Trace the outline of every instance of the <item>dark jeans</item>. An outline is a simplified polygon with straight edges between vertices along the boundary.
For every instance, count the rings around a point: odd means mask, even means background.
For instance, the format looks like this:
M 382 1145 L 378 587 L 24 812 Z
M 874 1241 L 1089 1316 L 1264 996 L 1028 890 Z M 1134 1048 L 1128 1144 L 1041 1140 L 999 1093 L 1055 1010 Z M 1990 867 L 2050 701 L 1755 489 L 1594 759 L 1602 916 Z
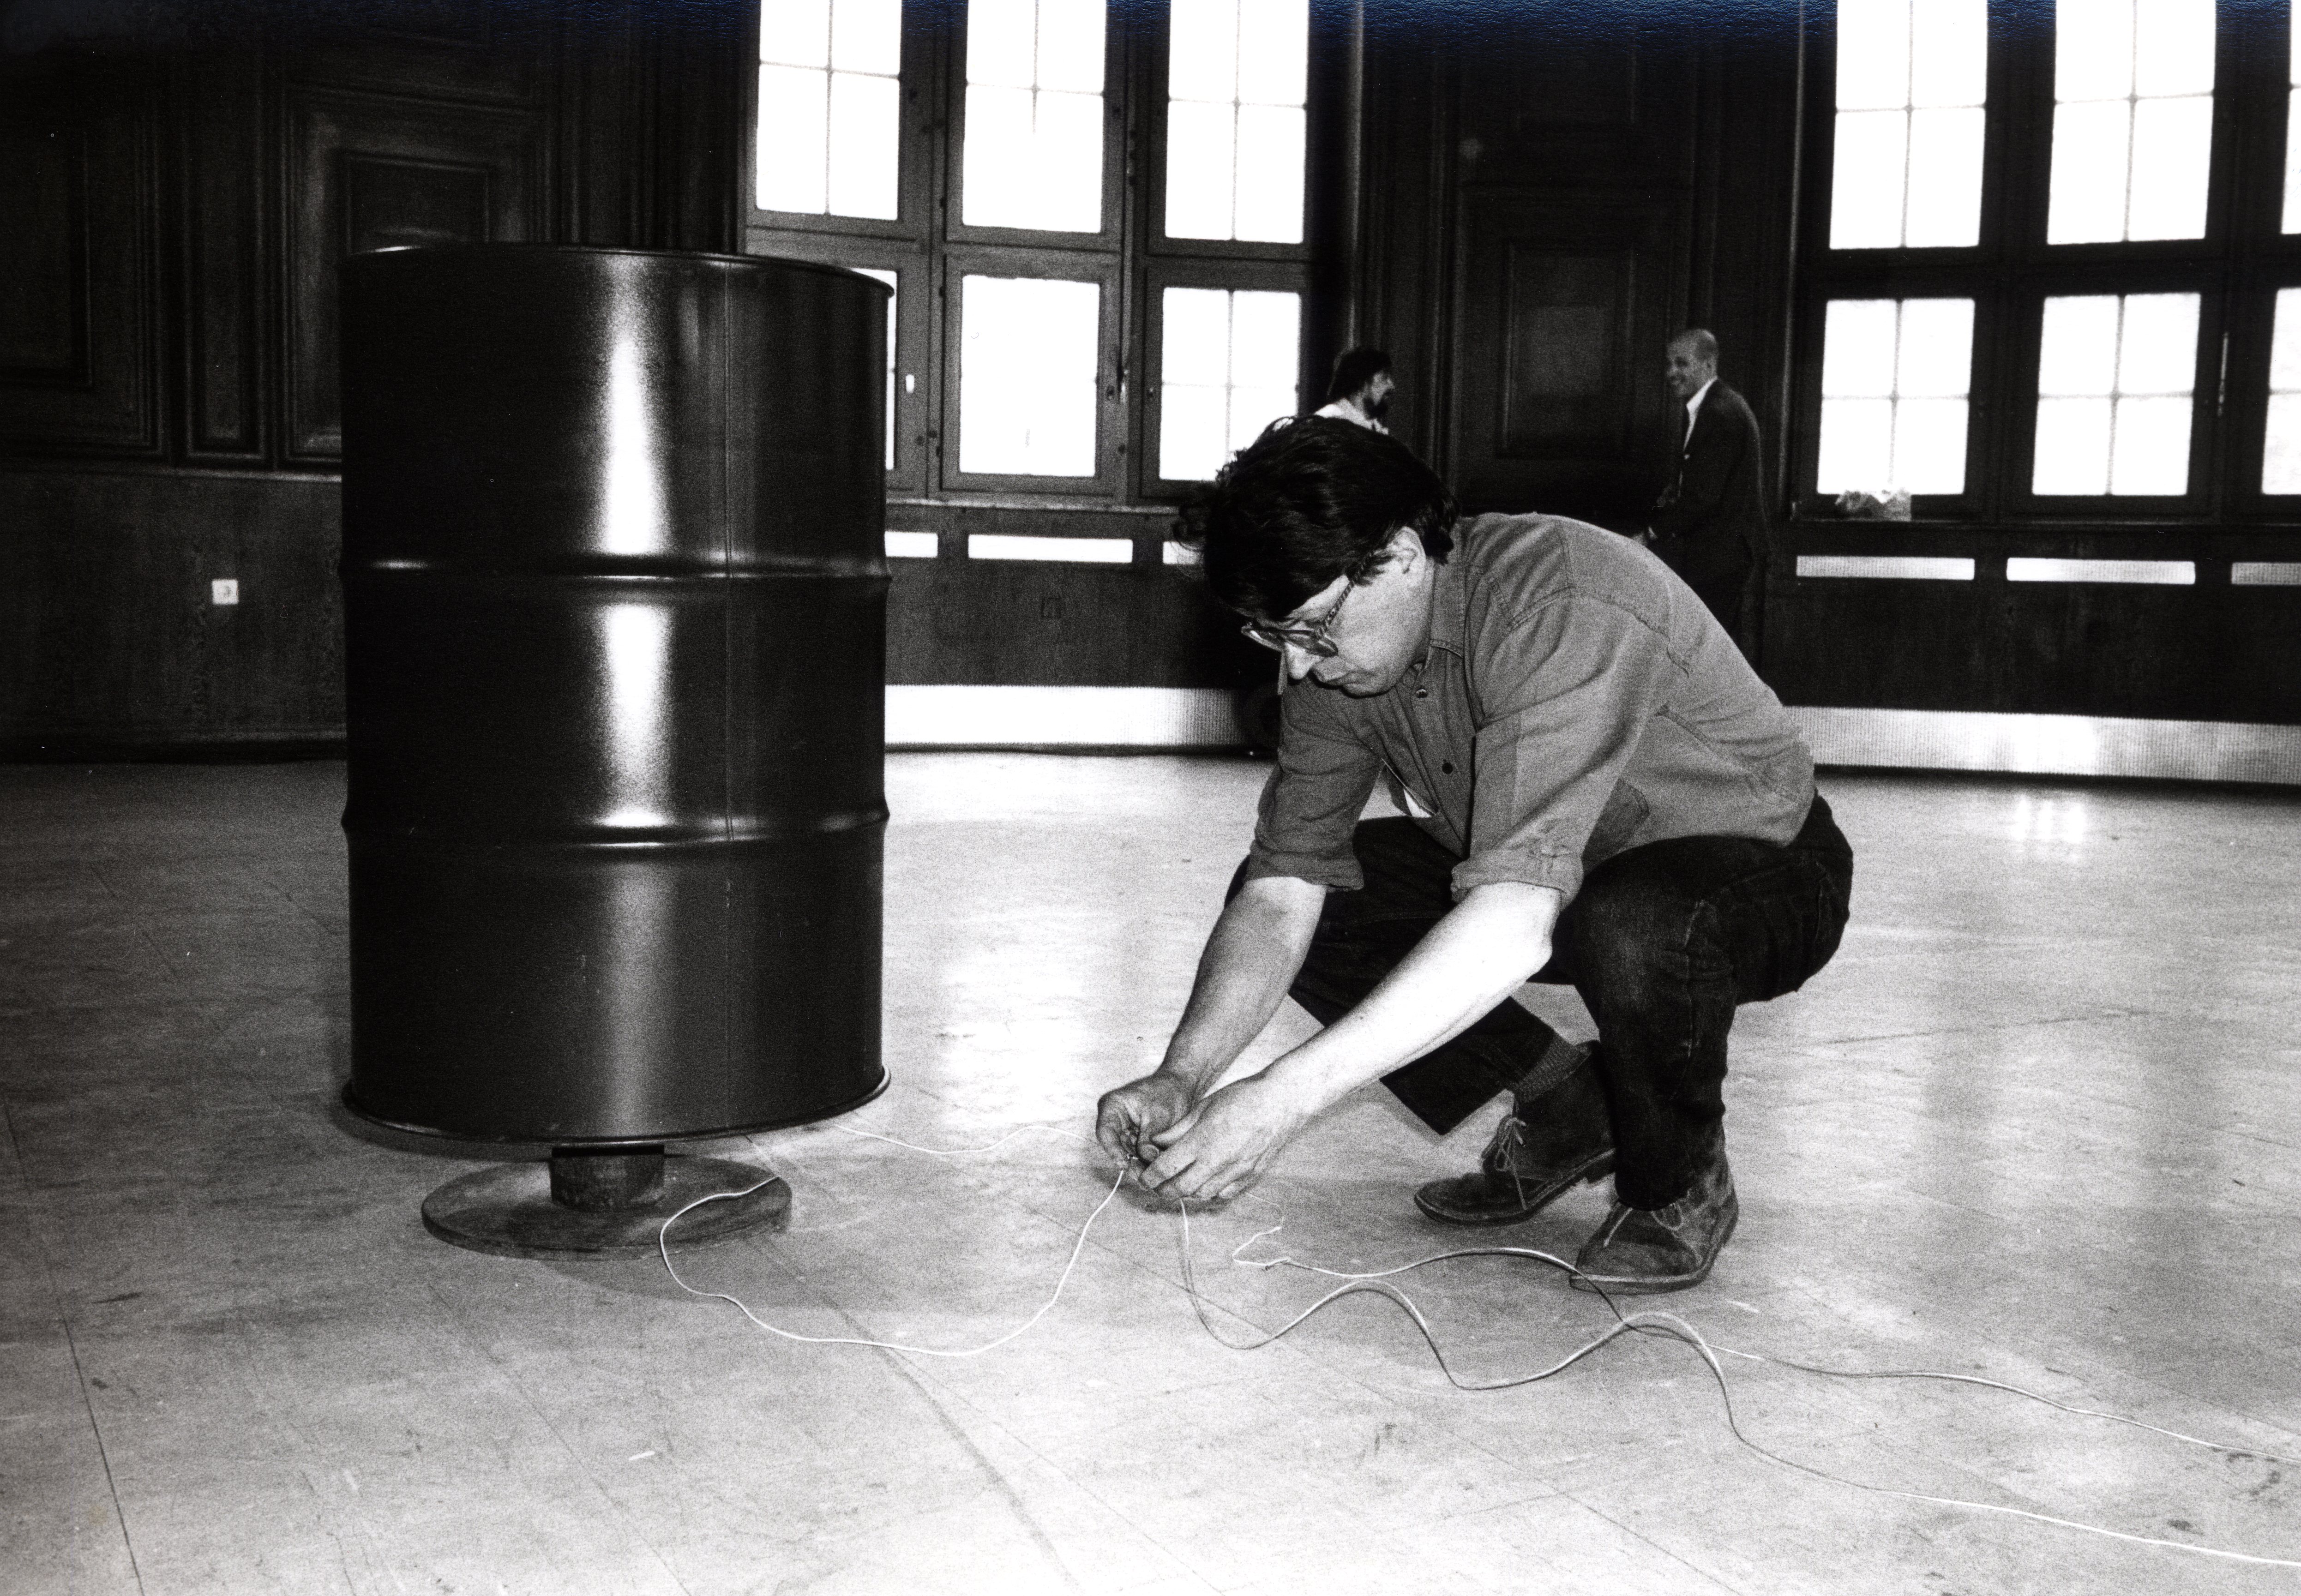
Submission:
M 1678 838 L 1629 849 L 1593 869 L 1553 931 L 1553 957 L 1533 980 L 1576 987 L 1599 1025 L 1597 1060 L 1617 1145 L 1616 1194 L 1633 1207 L 1664 1207 L 1687 1190 L 1721 1126 L 1728 1034 L 1736 1005 L 1794 991 L 1833 957 L 1848 915 L 1852 851 L 1818 794 L 1799 834 L 1786 846 L 1720 835 Z M 1389 818 L 1360 823 L 1353 843 L 1366 878 L 1362 890 L 1328 892 L 1314 941 L 1291 995 L 1321 1024 L 1331 1024 L 1368 994 L 1452 906 L 1450 874 L 1457 859 L 1410 819 Z M 1563 1051 L 1544 1023 L 1507 999 L 1453 1040 L 1384 1078 L 1404 1106 L 1443 1135 L 1502 1090 L 1533 1097 L 1557 1084 Z

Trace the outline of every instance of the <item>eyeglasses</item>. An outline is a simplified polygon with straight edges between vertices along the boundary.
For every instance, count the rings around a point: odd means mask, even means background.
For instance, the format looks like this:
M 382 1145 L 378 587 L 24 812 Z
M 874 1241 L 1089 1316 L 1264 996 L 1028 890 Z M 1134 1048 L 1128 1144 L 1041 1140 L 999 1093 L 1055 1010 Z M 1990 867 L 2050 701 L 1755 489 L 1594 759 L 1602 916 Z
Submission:
M 1338 646 L 1329 635 L 1356 584 L 1352 582 L 1326 615 L 1309 628 L 1276 627 L 1256 622 L 1248 622 L 1240 628 L 1243 634 L 1263 648 L 1281 652 L 1290 645 L 1317 656 L 1330 657 L 1338 653 Z

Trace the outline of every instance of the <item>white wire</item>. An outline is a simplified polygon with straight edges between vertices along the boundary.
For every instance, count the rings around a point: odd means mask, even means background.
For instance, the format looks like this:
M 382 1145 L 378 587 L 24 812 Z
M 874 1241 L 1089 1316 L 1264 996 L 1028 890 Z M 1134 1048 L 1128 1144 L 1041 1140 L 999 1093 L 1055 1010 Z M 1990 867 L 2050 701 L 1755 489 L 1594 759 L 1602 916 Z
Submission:
M 2074 1415 L 2104 1419 L 2217 1451 L 2291 1463 L 2276 1455 L 2199 1438 L 2110 1412 L 2072 1405 L 2007 1383 L 1946 1371 L 1840 1369 L 1715 1345 L 1678 1315 L 1653 1309 L 1625 1314 L 1611 1294 L 1567 1259 L 1538 1249 L 1500 1245 L 1452 1249 L 1380 1271 L 1341 1272 L 1293 1258 L 1251 1259 L 1240 1256 L 1255 1242 L 1284 1229 L 1284 1216 L 1232 1249 L 1233 1264 L 1259 1270 L 1287 1266 L 1343 1282 L 1276 1329 L 1243 1342 L 1230 1340 L 1215 1328 L 1195 1276 L 1188 1200 L 1178 1202 L 1183 1286 L 1195 1315 L 1210 1339 L 1234 1351 L 1252 1351 L 1274 1344 L 1336 1301 L 1357 1293 L 1382 1296 L 1408 1314 L 1450 1383 L 1468 1392 L 1506 1390 L 1552 1378 L 1627 1333 L 1665 1335 L 1695 1349 L 1718 1386 L 1728 1431 L 1741 1445 L 1770 1463 L 1830 1483 L 1882 1496 L 1962 1510 L 2001 1515 L 2126 1542 L 2263 1567 L 2301 1570 L 2301 1562 L 2138 1534 L 2026 1509 L 1873 1484 L 1834 1474 L 1777 1453 L 1752 1440 L 1742 1429 L 1719 1353 L 1834 1378 L 1937 1380 L 2006 1391 Z M 1535 1373 L 1470 1381 L 1457 1374 L 1422 1309 L 1390 1278 L 1443 1262 L 1474 1257 L 1515 1258 L 1543 1263 L 1575 1277 L 1603 1299 L 1618 1323 Z M 1123 1168 L 1082 1226 L 1052 1293 L 1029 1318 L 981 1347 L 954 1349 L 921 1347 L 861 1337 L 810 1336 L 770 1324 L 732 1294 L 699 1290 L 680 1276 L 668 1251 L 668 1233 L 678 1218 L 707 1202 L 738 1199 L 766 1186 L 774 1176 L 739 1191 L 711 1194 L 683 1206 L 666 1219 L 658 1235 L 658 1251 L 673 1282 L 692 1296 L 730 1303 L 758 1328 L 787 1341 L 806 1344 L 857 1346 L 925 1357 L 966 1358 L 992 1351 L 1029 1331 L 1058 1304 L 1096 1223 L 1117 1195 L 1131 1166 Z M 937 1157 L 988 1154 L 1029 1131 L 1041 1130 L 1089 1141 L 1060 1125 L 1024 1124 L 983 1148 L 935 1149 L 858 1128 L 833 1125 L 827 1128 Z
M 1058 1304 L 1095 1224 L 1117 1196 L 1126 1174 L 1124 1168 L 1081 1228 L 1052 1293 L 1038 1309 L 1018 1325 L 981 1346 L 964 1349 L 937 1349 L 858 1337 L 816 1336 L 791 1332 L 765 1321 L 741 1299 L 729 1293 L 704 1291 L 689 1284 L 679 1274 L 669 1255 L 667 1240 L 672 1225 L 685 1214 L 709 1202 L 737 1199 L 760 1190 L 776 1179 L 773 1176 L 741 1191 L 711 1194 L 686 1204 L 665 1219 L 658 1233 L 658 1252 L 673 1282 L 693 1296 L 730 1303 L 759 1329 L 788 1341 L 807 1344 L 858 1346 L 925 1357 L 958 1358 L 980 1356 L 1009 1342 L 1031 1329 Z M 843 1126 L 831 1126 L 848 1134 L 886 1142 L 934 1157 L 951 1157 L 992 1150 L 1030 1129 L 1046 1129 L 1067 1135 L 1076 1134 L 1051 1125 L 1024 1125 L 984 1148 L 939 1150 L 922 1147 L 891 1137 Z
M 2260 1450 L 2206 1440 L 2101 1410 L 2076 1407 L 2006 1383 L 1948 1372 L 1845 1370 L 1714 1346 L 1693 1325 L 1675 1314 L 1651 1310 L 1625 1316 L 1611 1294 L 1567 1260 L 1536 1249 L 1498 1246 L 1453 1249 L 1379 1272 L 1345 1273 L 1303 1263 L 1290 1257 L 1259 1261 L 1238 1257 L 1252 1243 L 1284 1228 L 1284 1220 L 1251 1236 L 1232 1251 L 1233 1262 L 1252 1268 L 1287 1266 L 1344 1281 L 1282 1326 L 1256 1341 L 1236 1344 L 1221 1336 L 1205 1316 L 1191 1259 L 1187 1202 L 1183 1207 L 1181 1239 L 1184 1285 L 1203 1327 L 1220 1343 L 1243 1352 L 1268 1346 L 1336 1300 L 1360 1292 L 1383 1296 L 1407 1311 L 1450 1383 L 1465 1391 L 1500 1391 L 1551 1378 L 1627 1332 L 1666 1334 L 1695 1349 L 1718 1384 L 1729 1431 L 1739 1443 L 1770 1462 L 1829 1483 L 1876 1494 L 1950 1508 L 2009 1516 L 2124 1542 L 2266 1567 L 2301 1570 L 2301 1562 L 2146 1536 L 2019 1508 L 1877 1485 L 1836 1475 L 1776 1453 L 1750 1439 L 1739 1425 L 1729 1385 L 1717 1355 L 1719 1351 L 1825 1376 L 1846 1378 L 1929 1379 L 1979 1385 L 2015 1394 L 2072 1414 L 2103 1418 L 2224 1453 L 2240 1453 L 2281 1463 L 2292 1461 Z M 1478 1256 L 1522 1258 L 1551 1265 L 1577 1278 L 1604 1299 L 1619 1321 L 1609 1330 L 1535 1374 L 1489 1381 L 1466 1381 L 1456 1374 L 1419 1307 L 1387 1279 L 1438 1262 Z

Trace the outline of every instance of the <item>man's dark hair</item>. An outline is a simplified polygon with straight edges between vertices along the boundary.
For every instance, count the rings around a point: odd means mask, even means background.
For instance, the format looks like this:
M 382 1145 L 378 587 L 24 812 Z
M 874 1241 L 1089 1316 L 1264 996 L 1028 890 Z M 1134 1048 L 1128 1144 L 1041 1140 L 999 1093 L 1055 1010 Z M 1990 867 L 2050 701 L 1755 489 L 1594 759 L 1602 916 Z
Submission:
M 1352 396 L 1363 389 L 1376 376 L 1391 370 L 1391 359 L 1385 351 L 1369 347 L 1355 347 L 1343 352 L 1334 362 L 1326 397 L 1329 403 Z
M 1689 327 L 1675 334 L 1669 341 L 1670 347 L 1681 343 L 1691 344 L 1696 360 L 1714 364 L 1719 359 L 1719 344 L 1714 335 L 1706 329 Z
M 1276 421 L 1185 506 L 1176 531 L 1181 541 L 1201 549 L 1205 576 L 1217 601 L 1236 613 L 1262 619 L 1284 618 L 1341 575 L 1360 583 L 1381 565 L 1390 538 L 1402 527 L 1417 531 L 1428 554 L 1442 563 L 1452 547 L 1456 504 L 1445 484 L 1410 450 L 1391 438 L 1341 419 L 1314 417 Z

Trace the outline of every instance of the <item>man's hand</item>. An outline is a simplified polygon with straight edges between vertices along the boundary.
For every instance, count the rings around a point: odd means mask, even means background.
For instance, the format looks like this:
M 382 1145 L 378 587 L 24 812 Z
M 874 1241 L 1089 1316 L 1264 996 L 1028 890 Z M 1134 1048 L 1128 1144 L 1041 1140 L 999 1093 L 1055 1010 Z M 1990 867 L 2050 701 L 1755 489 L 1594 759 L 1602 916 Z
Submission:
M 1192 1086 L 1178 1076 L 1157 1072 L 1109 1091 L 1100 1099 L 1096 1128 L 1097 1141 L 1118 1164 L 1128 1164 L 1139 1158 L 1147 1164 L 1159 1154 L 1155 1138 L 1173 1127 L 1191 1112 L 1193 1096 Z
M 1141 1183 L 1167 1198 L 1208 1200 L 1226 1200 L 1253 1182 L 1312 1115 L 1284 1084 L 1259 1075 L 1236 1082 L 1208 1096 L 1190 1116 L 1152 1139 L 1164 1149 L 1140 1176 Z

